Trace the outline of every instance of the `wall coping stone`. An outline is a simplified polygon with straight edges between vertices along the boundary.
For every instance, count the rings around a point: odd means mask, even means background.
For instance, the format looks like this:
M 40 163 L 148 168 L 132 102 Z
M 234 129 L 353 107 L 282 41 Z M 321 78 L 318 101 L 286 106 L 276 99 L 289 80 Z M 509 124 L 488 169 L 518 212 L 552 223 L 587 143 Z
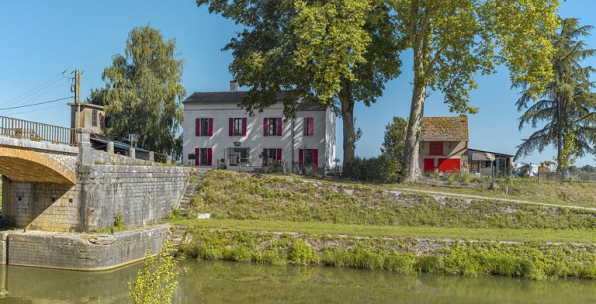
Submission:
M 79 151 L 79 148 L 61 144 L 55 144 L 47 142 L 39 142 L 26 139 L 20 139 L 4 137 L 0 137 L 0 146 L 6 146 L 19 147 L 25 149 L 29 149 L 44 150 L 50 152 L 55 152 L 69 154 L 78 155 Z

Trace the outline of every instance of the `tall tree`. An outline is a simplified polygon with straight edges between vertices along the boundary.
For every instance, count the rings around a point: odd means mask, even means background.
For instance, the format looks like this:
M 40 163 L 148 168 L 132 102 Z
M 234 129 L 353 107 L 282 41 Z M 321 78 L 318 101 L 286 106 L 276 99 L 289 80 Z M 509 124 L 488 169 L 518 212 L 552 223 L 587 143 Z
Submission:
M 293 117 L 298 100 L 306 100 L 334 106 L 337 114 L 343 118 L 343 134 L 344 162 L 353 159 L 356 136 L 354 125 L 354 104 L 359 101 L 370 107 L 382 93 L 386 82 L 400 74 L 401 63 L 398 56 L 405 42 L 395 32 L 397 23 L 388 3 L 378 0 L 331 0 L 327 1 L 281 0 L 228 1 L 216 0 L 197 0 L 197 5 L 208 5 L 210 12 L 219 13 L 246 28 L 223 49 L 232 51 L 234 59 L 230 66 L 230 71 L 240 84 L 250 89 L 241 105 L 249 111 L 262 110 L 274 104 L 278 93 L 284 92 L 285 117 Z
M 393 161 L 399 162 L 399 164 L 403 164 L 405 153 L 406 126 L 407 124 L 406 120 L 400 117 L 394 117 L 391 123 L 389 123 L 385 128 L 385 132 L 384 139 L 381 149 L 382 155 L 387 157 Z
M 519 146 L 515 158 L 529 155 L 536 150 L 542 152 L 544 148 L 552 145 L 556 148 L 558 169 L 565 176 L 573 158 L 583 156 L 587 153 L 595 153 L 594 147 L 596 130 L 596 95 L 592 91 L 594 83 L 590 81 L 590 73 L 596 72 L 592 66 L 581 66 L 583 60 L 596 54 L 596 49 L 585 49 L 585 42 L 577 39 L 583 36 L 588 36 L 592 26 L 579 26 L 578 19 L 574 18 L 561 19 L 561 28 L 556 34 L 551 36 L 551 42 L 556 51 L 551 62 L 555 77 L 547 86 L 547 90 L 539 95 L 539 100 L 534 103 L 531 94 L 526 90 L 530 85 L 526 82 L 520 82 L 514 83 L 513 88 L 523 88 L 522 95 L 517 102 L 518 110 L 527 110 L 520 118 L 520 130 L 528 123 L 535 129 L 539 123 L 545 123 L 544 127 L 535 132 Z
M 553 49 L 547 38 L 557 27 L 556 12 L 559 4 L 557 0 L 513 0 L 509 1 L 495 0 L 394 0 L 393 5 L 399 20 L 398 31 L 407 37 L 408 46 L 413 52 L 413 68 L 414 72 L 413 89 L 406 141 L 405 182 L 416 181 L 420 175 L 418 152 L 424 105 L 428 89 L 442 92 L 451 111 L 462 114 L 478 112 L 468 102 L 469 90 L 476 88 L 474 75 L 494 73 L 496 64 L 503 64 L 509 68 L 512 82 L 528 82 L 528 93 L 532 96 L 543 90 L 552 76 L 550 59 Z
M 113 65 L 105 69 L 102 78 L 106 83 L 106 87 L 98 92 L 103 91 L 103 100 L 109 121 L 109 125 L 106 130 L 108 134 L 120 139 L 127 139 L 129 134 L 137 134 L 139 146 L 150 150 L 168 154 L 179 152 L 179 130 L 182 122 L 183 110 L 180 103 L 187 93 L 182 85 L 183 60 L 177 59 L 178 55 L 175 50 L 175 38 L 165 41 L 159 31 L 148 26 L 134 28 L 130 33 L 126 43 L 124 55 L 118 54 L 113 56 Z

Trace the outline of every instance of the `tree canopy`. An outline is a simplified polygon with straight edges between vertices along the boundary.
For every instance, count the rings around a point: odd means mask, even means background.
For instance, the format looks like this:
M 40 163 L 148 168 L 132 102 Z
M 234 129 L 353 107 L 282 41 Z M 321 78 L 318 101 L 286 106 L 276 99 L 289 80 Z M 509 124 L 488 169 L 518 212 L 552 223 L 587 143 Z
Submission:
M 104 70 L 102 78 L 106 83 L 106 87 L 101 90 L 103 96 L 102 100 L 109 120 L 107 133 L 119 139 L 127 139 L 130 134 L 137 134 L 139 147 L 176 156 L 181 153 L 181 142 L 179 136 L 183 113 L 182 107 L 180 103 L 187 93 L 182 85 L 183 60 L 177 59 L 178 55 L 175 50 L 175 38 L 165 41 L 160 32 L 150 26 L 136 27 L 130 32 L 123 55 L 119 54 L 112 56 L 112 65 Z
M 406 127 L 407 123 L 406 120 L 400 117 L 394 117 L 391 123 L 388 124 L 385 128 L 385 132 L 384 139 L 381 150 L 383 156 L 387 157 L 393 161 L 399 162 L 399 164 L 403 164 L 404 159 L 406 132 Z
M 428 89 L 444 93 L 446 103 L 452 111 L 460 114 L 475 113 L 478 109 L 469 104 L 469 91 L 477 86 L 474 80 L 474 76 L 494 73 L 496 65 L 503 64 L 509 68 L 512 82 L 528 82 L 528 93 L 532 96 L 543 91 L 553 75 L 550 60 L 554 49 L 547 38 L 558 27 L 556 14 L 559 4 L 558 0 L 519 0 L 511 1 L 489 0 L 397 0 L 392 2 L 398 17 L 398 33 L 407 37 L 408 47 L 412 49 L 414 77 L 406 144 L 405 182 L 415 181 L 420 175 L 418 152 L 424 104 Z
M 566 171 L 574 158 L 583 156 L 587 153 L 595 153 L 594 147 L 596 132 L 596 95 L 592 91 L 594 84 L 590 80 L 590 74 L 596 71 L 592 66 L 581 66 L 583 60 L 596 54 L 596 49 L 585 49 L 585 42 L 577 39 L 583 36 L 588 36 L 592 26 L 580 26 L 578 20 L 574 18 L 561 19 L 561 29 L 549 38 L 555 51 L 551 63 L 555 76 L 547 86 L 547 90 L 539 94 L 539 98 L 535 103 L 529 90 L 530 85 L 525 81 L 516 82 L 513 87 L 523 89 L 521 97 L 517 101 L 518 110 L 526 110 L 520 118 L 520 130 L 528 124 L 535 128 L 540 124 L 544 123 L 543 127 L 536 131 L 519 146 L 515 158 L 529 155 L 536 150 L 542 152 L 547 146 L 554 146 L 557 151 L 557 162 L 559 171 Z
M 231 51 L 234 58 L 229 69 L 240 85 L 248 87 L 249 91 L 241 105 L 249 111 L 262 110 L 274 104 L 278 93 L 285 92 L 284 106 L 286 117 L 293 117 L 299 99 L 334 106 L 337 114 L 343 117 L 344 162 L 354 158 L 354 145 L 356 136 L 354 126 L 354 104 L 359 101 L 371 106 L 382 94 L 385 83 L 400 74 L 399 52 L 403 47 L 403 40 L 396 34 L 397 22 L 389 4 L 378 0 L 339 0 L 321 1 L 287 0 L 271 1 L 267 0 L 241 1 L 197 0 L 197 5 L 208 5 L 210 13 L 218 13 L 244 26 L 243 30 L 223 48 Z

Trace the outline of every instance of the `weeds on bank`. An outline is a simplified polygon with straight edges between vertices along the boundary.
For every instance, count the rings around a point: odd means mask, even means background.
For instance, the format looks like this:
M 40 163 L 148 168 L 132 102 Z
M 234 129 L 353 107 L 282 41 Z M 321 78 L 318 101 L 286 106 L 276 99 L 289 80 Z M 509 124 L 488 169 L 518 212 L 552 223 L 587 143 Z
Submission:
M 434 245 L 426 247 L 411 239 L 361 238 L 347 238 L 336 235 L 281 235 L 265 232 L 200 229 L 194 228 L 189 230 L 194 242 L 185 245 L 180 249 L 186 256 L 199 259 L 265 263 L 277 265 L 290 264 L 306 265 L 311 264 L 378 270 L 386 270 L 404 274 L 421 273 L 428 273 L 474 277 L 494 275 L 525 278 L 537 280 L 573 277 L 577 278 L 596 279 L 596 245 L 559 245 L 536 242 L 514 243 L 503 243 L 483 241 L 474 242 L 458 241 L 448 243 L 434 240 Z

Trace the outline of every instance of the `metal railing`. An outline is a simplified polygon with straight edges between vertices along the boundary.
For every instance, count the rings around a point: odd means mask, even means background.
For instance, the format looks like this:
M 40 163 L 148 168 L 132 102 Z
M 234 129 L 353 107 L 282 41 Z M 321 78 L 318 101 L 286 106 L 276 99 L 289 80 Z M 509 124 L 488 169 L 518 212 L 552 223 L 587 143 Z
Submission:
M 29 139 L 35 141 L 42 141 L 60 144 L 64 144 L 73 146 L 77 146 L 77 139 L 75 129 L 51 125 L 35 122 L 12 118 L 8 117 L 0 116 L 0 137 L 6 137 L 22 139 Z

